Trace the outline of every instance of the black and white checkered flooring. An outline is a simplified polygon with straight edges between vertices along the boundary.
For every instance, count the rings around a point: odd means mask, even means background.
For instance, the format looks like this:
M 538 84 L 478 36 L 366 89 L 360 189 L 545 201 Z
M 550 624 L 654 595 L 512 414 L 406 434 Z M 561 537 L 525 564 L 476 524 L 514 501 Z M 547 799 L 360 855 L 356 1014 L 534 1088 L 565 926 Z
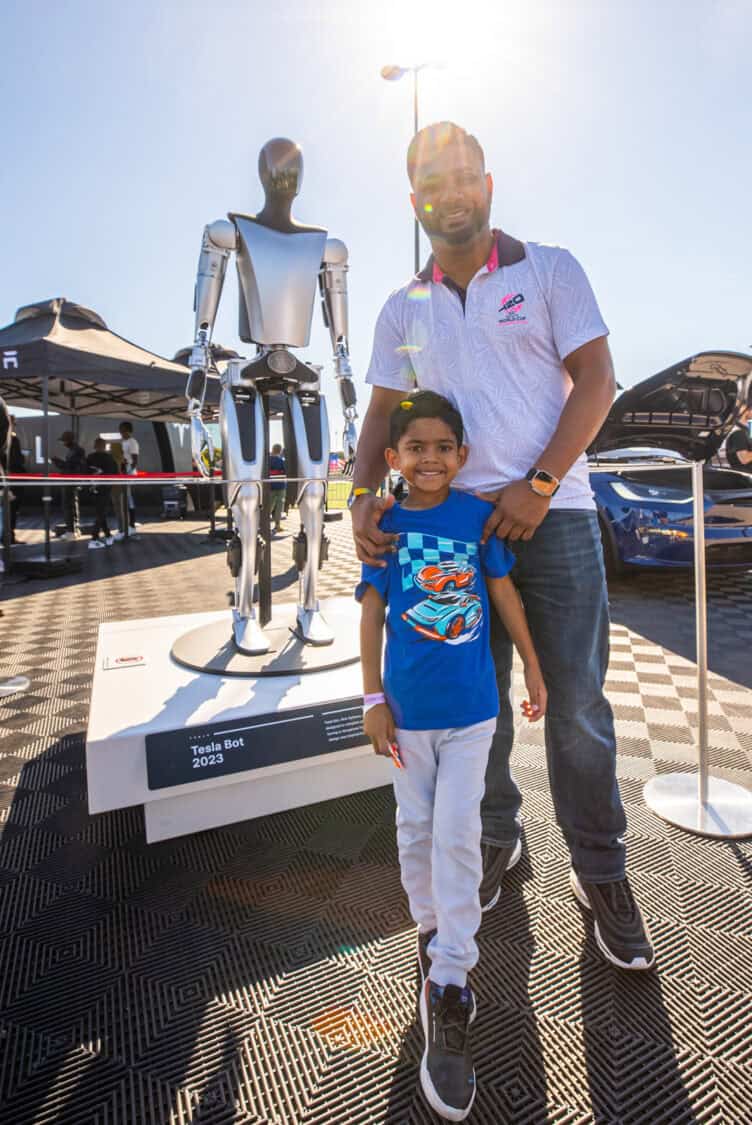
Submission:
M 9 1125 L 183 1123 L 423 1125 L 436 1120 L 416 1088 L 421 1037 L 415 1025 L 414 935 L 399 882 L 390 791 L 383 789 L 156 845 L 145 845 L 140 809 L 88 816 L 83 746 L 98 622 L 225 607 L 229 582 L 221 545 L 206 544 L 203 524 L 179 523 L 145 526 L 136 542 L 86 554 L 83 573 L 46 582 L 7 581 L 2 591 L 0 674 L 29 676 L 31 692 L 0 701 L 0 1120 Z M 619 779 L 628 814 L 630 875 L 657 944 L 658 968 L 654 974 L 622 974 L 599 959 L 588 920 L 568 892 L 566 854 L 553 817 L 539 730 L 521 729 L 514 767 L 525 796 L 526 851 L 480 933 L 481 960 L 474 979 L 479 1002 L 475 1048 L 479 1090 L 471 1120 L 485 1125 L 563 1123 L 747 1125 L 752 1116 L 752 842 L 716 843 L 671 828 L 645 808 L 641 787 L 654 773 L 693 768 L 697 714 L 692 576 L 660 573 L 622 581 L 612 587 L 612 651 L 608 682 L 619 741 Z M 752 572 L 709 577 L 709 742 L 713 772 L 752 787 L 752 661 L 749 656 Z M 328 525 L 332 558 L 322 576 L 322 595 L 348 592 L 358 575 L 345 520 Z M 275 597 L 292 600 L 296 591 L 289 535 L 274 543 Z

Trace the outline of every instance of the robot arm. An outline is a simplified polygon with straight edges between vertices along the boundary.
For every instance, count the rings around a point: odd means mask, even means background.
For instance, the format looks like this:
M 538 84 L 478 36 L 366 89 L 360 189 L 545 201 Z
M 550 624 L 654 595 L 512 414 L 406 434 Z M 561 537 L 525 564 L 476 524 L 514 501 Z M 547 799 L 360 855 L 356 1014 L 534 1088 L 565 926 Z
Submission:
M 237 236 L 234 225 L 226 220 L 218 220 L 205 227 L 203 236 L 194 296 L 195 326 L 194 344 L 189 360 L 191 371 L 186 388 L 187 408 L 191 423 L 191 442 L 193 459 L 203 476 L 211 477 L 215 450 L 211 437 L 201 419 L 207 375 L 211 360 L 209 345 L 223 285 L 229 255 L 236 247 Z
M 338 239 L 328 238 L 319 277 L 324 321 L 329 329 L 334 353 L 335 373 L 339 389 L 344 418 L 343 442 L 346 474 L 352 473 L 354 463 L 357 434 L 355 423 L 357 416 L 355 387 L 352 377 L 348 345 L 348 304 L 346 279 L 348 254 L 345 244 Z

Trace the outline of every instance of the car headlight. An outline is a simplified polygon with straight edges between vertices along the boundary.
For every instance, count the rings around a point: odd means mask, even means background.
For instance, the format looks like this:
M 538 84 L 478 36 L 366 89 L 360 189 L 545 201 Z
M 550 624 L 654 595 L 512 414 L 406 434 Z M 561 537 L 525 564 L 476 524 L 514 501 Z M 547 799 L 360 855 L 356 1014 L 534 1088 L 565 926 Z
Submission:
M 693 499 L 691 495 L 686 497 L 677 497 L 669 496 L 658 490 L 640 486 L 632 487 L 619 480 L 610 481 L 611 489 L 621 498 L 633 502 L 660 502 L 673 505 L 686 505 L 691 504 Z

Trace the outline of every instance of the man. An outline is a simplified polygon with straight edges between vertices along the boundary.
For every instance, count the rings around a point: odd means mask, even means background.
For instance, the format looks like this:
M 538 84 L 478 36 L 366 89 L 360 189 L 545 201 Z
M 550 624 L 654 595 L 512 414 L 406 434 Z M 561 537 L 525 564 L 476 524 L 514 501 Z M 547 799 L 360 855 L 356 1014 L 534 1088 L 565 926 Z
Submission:
M 274 524 L 273 529 L 275 533 L 281 533 L 281 519 L 283 518 L 287 483 L 285 479 L 286 475 L 286 466 L 282 451 L 282 446 L 277 443 L 272 446 L 269 461 L 269 469 L 270 477 L 284 478 L 270 483 L 271 505 L 270 515 Z
M 120 471 L 130 476 L 136 474 L 139 460 L 140 448 L 138 441 L 133 436 L 132 424 L 126 420 L 119 424 L 119 432 L 121 436 L 122 462 Z M 132 491 L 129 487 L 126 491 L 130 527 L 136 527 L 135 508 L 135 501 Z
M 99 484 L 92 489 L 95 509 L 95 520 L 92 538 L 89 544 L 89 549 L 99 549 L 113 545 L 113 539 L 109 529 L 107 518 L 112 489 L 111 485 Z M 106 441 L 99 436 L 94 443 L 94 451 L 87 456 L 87 464 L 90 471 L 95 475 L 100 474 L 108 476 L 118 476 L 119 469 L 114 457 L 107 450 Z M 100 530 L 103 534 L 104 538 L 100 540 Z
M 735 428 L 727 439 L 725 448 L 728 464 L 732 468 L 747 472 L 752 474 L 752 436 L 750 432 L 750 423 L 752 423 L 752 407 L 746 407 L 741 412 Z
M 65 458 L 50 458 L 63 475 L 88 475 L 88 468 L 84 450 L 75 440 L 73 432 L 68 430 L 63 432 L 59 440 L 66 448 L 67 452 Z M 66 530 L 62 537 L 67 540 L 76 539 L 80 534 L 79 527 L 78 488 L 68 485 L 62 488 L 63 511 Z
M 602 690 L 608 662 L 608 608 L 600 538 L 584 453 L 611 406 L 615 383 L 605 327 L 583 269 L 565 249 L 521 242 L 489 226 L 493 182 L 477 140 L 446 121 L 418 132 L 407 151 L 412 204 L 434 251 L 425 269 L 388 299 L 378 319 L 367 381 L 374 387 L 359 442 L 351 505 L 356 550 L 362 562 L 384 564 L 382 555 L 395 546 L 376 524 L 393 499 L 377 500 L 374 491 L 385 474 L 386 421 L 391 410 L 414 385 L 442 393 L 456 405 L 465 420 L 469 457 L 455 484 L 496 500 L 485 534 L 504 537 L 517 559 L 511 575 L 523 599 L 549 694 L 546 740 L 548 769 L 556 815 L 572 857 L 571 888 L 581 903 L 593 911 L 597 944 L 607 960 L 623 968 L 648 969 L 655 959 L 651 943 L 625 873 L 625 818 L 615 774 L 616 752 L 612 712 Z M 514 732 L 510 704 L 502 707 L 488 765 L 483 809 L 483 879 L 480 890 L 482 907 L 489 910 L 498 900 L 503 873 L 520 859 L 520 793 L 508 768 Z M 501 699 L 510 697 L 511 645 L 498 622 L 491 638 Z
M 19 438 L 16 432 L 16 421 L 15 416 L 7 414 L 7 421 L 8 429 L 5 442 L 0 441 L 0 467 L 10 475 L 20 475 L 26 472 L 25 461 Z M 17 543 L 16 532 L 17 520 L 21 502 L 21 487 L 15 483 L 9 493 L 9 536 L 11 545 Z

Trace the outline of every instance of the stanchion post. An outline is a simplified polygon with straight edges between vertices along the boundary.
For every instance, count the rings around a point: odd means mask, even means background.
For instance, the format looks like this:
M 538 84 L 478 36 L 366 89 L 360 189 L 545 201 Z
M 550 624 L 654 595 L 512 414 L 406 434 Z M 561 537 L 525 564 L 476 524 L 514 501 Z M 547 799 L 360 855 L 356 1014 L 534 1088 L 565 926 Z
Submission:
M 644 798 L 648 807 L 659 816 L 674 825 L 696 834 L 719 839 L 741 838 L 752 835 L 752 793 L 741 785 L 708 775 L 707 719 L 707 626 L 703 462 L 694 462 L 692 466 L 693 521 L 695 576 L 696 647 L 698 698 L 698 771 L 696 776 L 684 773 L 661 774 L 651 779 L 644 787 Z
M 698 698 L 698 799 L 701 805 L 707 804 L 708 796 L 708 757 L 707 698 L 708 684 L 706 566 L 704 504 L 703 462 L 693 462 L 692 471 L 695 586 L 696 650 Z

